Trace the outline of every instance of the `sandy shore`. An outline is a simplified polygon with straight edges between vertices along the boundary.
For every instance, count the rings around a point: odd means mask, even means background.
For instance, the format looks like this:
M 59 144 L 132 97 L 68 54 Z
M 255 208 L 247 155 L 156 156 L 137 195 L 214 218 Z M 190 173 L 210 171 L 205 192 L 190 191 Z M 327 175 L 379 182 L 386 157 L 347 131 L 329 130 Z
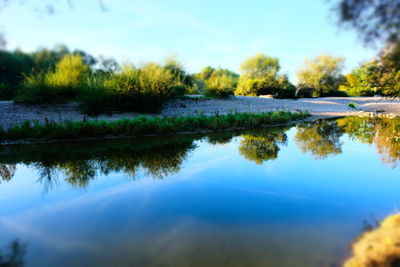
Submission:
M 239 97 L 222 100 L 206 99 L 181 99 L 169 101 L 164 107 L 160 115 L 171 116 L 183 115 L 204 114 L 212 115 L 217 113 L 222 114 L 230 112 L 259 112 L 279 110 L 283 109 L 292 111 L 301 110 L 307 110 L 314 116 L 332 117 L 358 115 L 361 110 L 368 112 L 373 112 L 377 110 L 383 110 L 387 113 L 391 113 L 400 115 L 400 101 L 393 101 L 384 99 L 377 97 L 332 97 L 294 100 L 282 99 L 284 100 L 254 97 Z M 82 120 L 86 116 L 80 113 L 77 104 L 73 103 L 57 105 L 47 105 L 31 106 L 16 104 L 10 101 L 0 101 L 0 125 L 6 128 L 27 120 L 32 121 L 36 120 L 42 122 L 46 120 L 58 122 L 68 120 Z M 115 113 L 111 115 L 102 115 L 91 119 L 95 119 L 114 120 L 124 118 L 130 118 L 143 114 L 141 113 L 132 112 L 130 113 Z M 346 105 L 351 102 L 357 103 L 357 109 L 351 109 Z

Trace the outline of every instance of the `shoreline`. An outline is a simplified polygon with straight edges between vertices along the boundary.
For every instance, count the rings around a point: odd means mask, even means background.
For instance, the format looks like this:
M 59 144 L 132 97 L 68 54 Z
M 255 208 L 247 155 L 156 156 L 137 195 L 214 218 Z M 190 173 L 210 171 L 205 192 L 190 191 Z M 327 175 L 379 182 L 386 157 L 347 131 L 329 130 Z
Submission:
M 2 132 L 3 138 L 0 142 L 0 146 L 26 144 L 43 144 L 63 142 L 84 141 L 123 139 L 141 137 L 201 134 L 241 130 L 283 126 L 296 124 L 302 121 L 315 120 L 308 112 L 300 112 L 277 111 L 257 114 L 247 113 L 240 113 L 209 116 L 204 115 L 196 116 L 166 117 L 162 118 L 158 117 L 150 117 L 144 116 L 131 119 L 122 119 L 118 121 L 110 122 L 105 121 L 91 122 L 81 121 L 73 122 L 40 124 L 24 123 L 9 129 Z
M 259 113 L 280 110 L 292 111 L 305 110 L 314 116 L 332 117 L 345 116 L 358 116 L 360 111 L 371 112 L 378 110 L 384 110 L 383 114 L 389 114 L 400 115 L 400 101 L 383 99 L 380 97 L 334 97 L 312 98 L 302 98 L 297 100 L 289 99 L 271 99 L 259 97 L 249 97 L 238 96 L 227 99 L 208 99 L 188 98 L 174 99 L 167 102 L 164 106 L 160 114 L 148 114 L 136 112 L 103 114 L 96 117 L 90 117 L 80 112 L 78 103 L 72 103 L 52 105 L 33 105 L 15 104 L 11 101 L 0 101 L 0 126 L 6 129 L 15 125 L 23 123 L 25 121 L 37 121 L 43 123 L 47 121 L 60 123 L 69 120 L 77 121 L 88 120 L 92 121 L 101 120 L 111 121 L 145 115 L 150 117 L 161 116 L 169 117 L 184 116 L 225 114 L 238 112 Z M 352 102 L 357 105 L 357 109 L 351 109 L 347 105 Z

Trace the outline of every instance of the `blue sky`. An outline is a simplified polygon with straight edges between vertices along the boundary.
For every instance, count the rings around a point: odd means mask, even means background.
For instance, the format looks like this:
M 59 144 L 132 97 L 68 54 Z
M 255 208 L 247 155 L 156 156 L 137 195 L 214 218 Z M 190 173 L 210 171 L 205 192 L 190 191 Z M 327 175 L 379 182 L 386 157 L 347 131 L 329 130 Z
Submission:
M 296 82 L 295 75 L 297 70 L 305 58 L 309 58 L 321 53 L 328 53 L 346 58 L 346 72 L 360 63 L 373 57 L 376 51 L 363 47 L 354 32 L 339 29 L 336 24 L 334 14 L 330 12 L 331 4 L 323 0 L 267 0 L 263 1 L 207 0 L 198 1 L 178 0 L 103 0 L 108 11 L 103 12 L 95 0 L 73 0 L 73 9 L 68 6 L 67 1 L 39 0 L 29 0 L 25 5 L 14 4 L 1 11 L 0 29 L 5 32 L 9 49 L 19 48 L 29 51 L 42 47 L 51 47 L 57 44 L 65 44 L 71 48 L 83 49 L 94 55 L 112 56 L 122 63 L 127 62 L 140 63 L 150 61 L 161 61 L 170 55 L 176 55 L 189 72 L 196 72 L 208 65 L 239 71 L 240 63 L 245 59 L 259 52 L 279 58 L 283 73 L 287 73 L 292 81 Z M 44 6 L 46 2 L 55 2 L 55 15 L 48 15 L 36 9 Z

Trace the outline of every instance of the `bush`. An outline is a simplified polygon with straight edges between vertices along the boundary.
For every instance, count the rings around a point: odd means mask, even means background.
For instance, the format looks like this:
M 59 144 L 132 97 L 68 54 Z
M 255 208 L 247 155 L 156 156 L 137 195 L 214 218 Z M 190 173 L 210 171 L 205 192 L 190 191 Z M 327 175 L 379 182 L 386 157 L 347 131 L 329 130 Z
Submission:
M 233 95 L 235 83 L 235 79 L 231 76 L 229 76 L 224 74 L 222 75 L 214 75 L 209 78 L 206 82 L 206 86 L 204 94 L 209 97 L 224 98 L 228 97 L 232 95 Z
M 354 109 L 358 108 L 357 107 L 357 104 L 352 102 L 351 102 L 347 104 L 348 107 Z
M 28 74 L 31 70 L 33 66 L 32 60 L 28 54 L 23 53 L 19 51 L 11 52 L 4 51 L 0 51 L 0 99 L 11 99 L 14 97 L 20 83 L 24 78 L 24 74 Z
M 149 63 L 140 68 L 126 67 L 120 72 L 104 76 L 100 76 L 95 79 L 91 79 L 87 84 L 83 90 L 81 98 L 82 108 L 86 112 L 94 114 L 103 112 L 112 109 L 118 111 L 135 111 L 158 112 L 166 100 L 174 96 L 184 93 L 185 89 L 184 85 L 179 80 L 179 79 L 168 70 L 155 63 Z
M 313 89 L 308 87 L 299 86 L 296 91 L 296 98 L 311 98 L 312 96 Z
M 79 95 L 80 107 L 83 112 L 90 115 L 98 115 L 106 112 L 112 109 L 113 104 L 112 93 L 104 86 L 104 82 L 105 78 L 103 74 L 90 77 L 87 81 L 86 86 L 83 87 Z
M 295 88 L 288 80 L 286 76 L 280 76 L 273 80 L 265 79 L 249 79 L 245 77 L 241 77 L 239 80 L 239 84 L 235 92 L 236 95 L 254 96 L 265 95 L 273 95 L 277 98 L 294 98 L 296 92 Z
M 16 102 L 23 103 L 37 104 L 42 103 L 58 103 L 66 101 L 61 95 L 58 88 L 50 83 L 48 79 L 48 75 L 45 73 L 37 73 L 26 76 L 20 87 L 20 89 L 17 93 L 17 97 L 15 99 Z
M 58 103 L 73 100 L 77 97 L 90 74 L 90 69 L 82 60 L 81 56 L 75 55 L 66 55 L 56 66 L 55 72 L 51 72 L 43 73 L 45 72 L 34 73 L 26 76 L 15 99 L 17 102 L 28 103 Z

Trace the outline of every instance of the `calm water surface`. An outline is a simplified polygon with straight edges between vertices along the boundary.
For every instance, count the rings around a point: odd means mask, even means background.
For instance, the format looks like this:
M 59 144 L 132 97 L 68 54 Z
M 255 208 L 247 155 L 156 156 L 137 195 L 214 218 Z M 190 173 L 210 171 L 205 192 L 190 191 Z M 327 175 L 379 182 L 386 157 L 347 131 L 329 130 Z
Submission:
M 257 131 L 235 132 L 211 135 L 183 136 L 112 141 L 0 147 L 0 247 L 5 248 L 17 238 L 27 252 L 22 257 L 28 266 L 340 266 L 349 255 L 351 245 L 363 231 L 397 210 L 400 205 L 400 170 L 397 166 L 400 155 L 400 147 L 395 138 L 397 133 L 393 121 L 353 118 L 307 123 L 293 127 L 263 129 Z

